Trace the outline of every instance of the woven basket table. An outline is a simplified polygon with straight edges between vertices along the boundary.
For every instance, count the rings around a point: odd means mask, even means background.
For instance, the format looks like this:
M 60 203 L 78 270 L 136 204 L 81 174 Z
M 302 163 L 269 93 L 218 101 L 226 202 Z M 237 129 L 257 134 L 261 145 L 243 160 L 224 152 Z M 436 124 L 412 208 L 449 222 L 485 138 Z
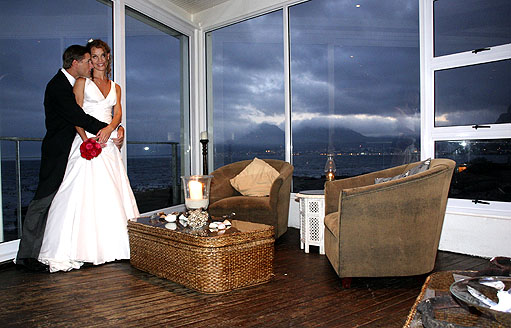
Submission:
M 431 274 L 426 280 L 419 295 L 411 309 L 403 328 L 420 328 L 424 327 L 422 318 L 417 308 L 421 301 L 428 299 L 432 299 L 436 297 L 443 297 L 450 298 L 450 286 L 455 280 L 456 274 L 461 278 L 476 276 L 477 271 L 443 271 Z M 436 327 L 474 327 L 497 328 L 506 327 L 491 319 L 478 314 L 472 313 L 467 309 L 458 304 L 453 300 L 435 309 L 434 313 L 437 323 Z
M 178 223 L 174 226 L 175 230 L 165 228 L 166 222 L 157 219 L 143 218 L 138 218 L 136 222 L 128 221 L 128 228 L 130 247 L 130 263 L 135 267 L 141 270 L 172 281 L 203 293 L 221 293 L 240 288 L 261 284 L 269 281 L 273 276 L 274 240 L 274 230 L 272 226 L 242 221 L 233 220 L 231 228 L 214 232 L 204 228 L 195 230 L 184 227 Z

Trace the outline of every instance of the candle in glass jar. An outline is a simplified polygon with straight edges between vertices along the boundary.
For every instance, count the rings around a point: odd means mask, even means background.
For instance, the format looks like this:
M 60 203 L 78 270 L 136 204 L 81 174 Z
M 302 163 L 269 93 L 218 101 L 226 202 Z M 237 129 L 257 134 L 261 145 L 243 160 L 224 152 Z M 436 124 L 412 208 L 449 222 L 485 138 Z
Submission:
M 207 208 L 209 204 L 209 200 L 207 199 L 200 199 L 196 200 L 192 199 L 185 199 L 185 204 L 186 208 L 191 209 L 197 209 L 201 208 L 205 209 Z
M 189 188 L 190 195 L 190 199 L 195 200 L 199 200 L 203 198 L 202 189 L 202 183 L 198 181 L 192 181 L 194 180 L 190 181 L 188 186 Z

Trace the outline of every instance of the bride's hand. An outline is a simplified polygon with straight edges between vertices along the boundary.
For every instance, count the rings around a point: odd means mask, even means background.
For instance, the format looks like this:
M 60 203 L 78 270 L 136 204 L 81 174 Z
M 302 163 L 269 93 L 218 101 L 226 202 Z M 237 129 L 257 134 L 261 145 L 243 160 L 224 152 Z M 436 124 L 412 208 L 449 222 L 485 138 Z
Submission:
M 106 143 L 110 137 L 111 134 L 113 130 L 111 127 L 107 126 L 106 127 L 102 129 L 97 133 L 96 137 L 98 138 L 97 141 L 101 144 L 106 144 Z
M 117 130 L 117 138 L 112 138 L 112 139 L 114 143 L 118 148 L 120 151 L 121 149 L 123 144 L 124 138 L 124 128 L 123 126 L 119 126 Z

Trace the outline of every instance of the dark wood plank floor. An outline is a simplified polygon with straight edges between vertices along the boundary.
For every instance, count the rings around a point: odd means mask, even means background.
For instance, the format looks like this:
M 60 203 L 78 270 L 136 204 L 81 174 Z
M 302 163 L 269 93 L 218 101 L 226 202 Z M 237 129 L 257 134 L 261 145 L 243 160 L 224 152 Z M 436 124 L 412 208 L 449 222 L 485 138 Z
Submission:
M 313 246 L 310 254 L 305 254 L 299 247 L 299 230 L 289 229 L 287 233 L 276 242 L 276 248 L 274 269 L 275 276 L 269 283 L 220 295 L 203 295 L 171 282 L 137 270 L 126 261 L 85 268 L 65 273 L 28 273 L 17 269 L 11 264 L 0 266 L 0 326 L 5 327 L 402 327 L 409 311 L 419 293 L 426 276 L 354 279 L 350 289 L 343 289 L 340 282 L 325 256 L 318 254 L 318 249 Z M 480 258 L 439 251 L 435 270 L 480 270 L 487 267 L 489 260 Z

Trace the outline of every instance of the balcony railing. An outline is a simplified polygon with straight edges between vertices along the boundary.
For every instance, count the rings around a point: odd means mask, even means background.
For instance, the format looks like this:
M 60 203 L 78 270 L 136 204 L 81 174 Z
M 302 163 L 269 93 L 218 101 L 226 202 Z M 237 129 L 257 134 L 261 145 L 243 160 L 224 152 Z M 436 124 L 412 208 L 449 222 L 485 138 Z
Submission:
M 22 217 L 21 213 L 22 209 L 21 181 L 20 150 L 20 146 L 21 142 L 42 142 L 42 138 L 9 137 L 8 137 L 0 137 L 0 141 L 8 141 L 15 142 L 15 162 L 16 184 L 17 210 L 17 216 L 16 218 L 18 230 L 18 238 L 21 238 L 22 228 Z M 172 198 L 173 204 L 177 204 L 179 202 L 178 181 L 178 177 L 177 150 L 179 143 L 175 142 L 159 141 L 127 141 L 127 144 L 166 144 L 171 145 L 171 168 Z M 0 242 L 3 242 L 3 223 L 0 219 Z

